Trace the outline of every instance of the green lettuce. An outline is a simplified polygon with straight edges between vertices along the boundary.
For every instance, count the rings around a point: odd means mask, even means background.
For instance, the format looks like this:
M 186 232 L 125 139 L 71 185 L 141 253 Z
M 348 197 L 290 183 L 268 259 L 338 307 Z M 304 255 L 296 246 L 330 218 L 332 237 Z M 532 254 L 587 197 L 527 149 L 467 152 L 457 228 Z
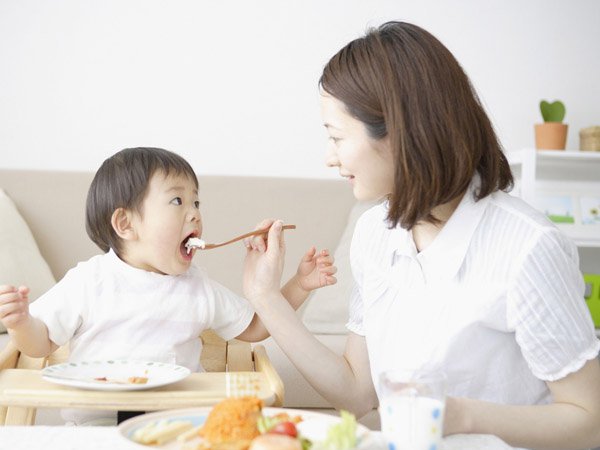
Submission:
M 357 430 L 357 423 L 354 415 L 344 410 L 340 410 L 340 422 L 331 426 L 328 431 L 326 439 L 313 446 L 313 450 L 351 450 L 355 448 L 357 444 L 356 434 Z

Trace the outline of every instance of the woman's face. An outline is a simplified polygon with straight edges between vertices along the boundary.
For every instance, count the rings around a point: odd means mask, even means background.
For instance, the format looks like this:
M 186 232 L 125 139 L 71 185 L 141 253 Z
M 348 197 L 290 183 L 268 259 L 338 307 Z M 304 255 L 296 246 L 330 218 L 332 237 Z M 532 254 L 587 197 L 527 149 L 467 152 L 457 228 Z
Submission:
M 353 193 L 357 200 L 378 200 L 392 193 L 394 182 L 394 165 L 390 147 L 387 138 L 375 140 L 368 136 L 367 130 L 364 124 L 350 115 L 347 111 L 344 104 L 326 92 L 321 91 L 321 111 L 324 124 L 329 136 L 326 160 L 327 167 L 337 167 L 341 176 L 347 179 L 353 185 Z

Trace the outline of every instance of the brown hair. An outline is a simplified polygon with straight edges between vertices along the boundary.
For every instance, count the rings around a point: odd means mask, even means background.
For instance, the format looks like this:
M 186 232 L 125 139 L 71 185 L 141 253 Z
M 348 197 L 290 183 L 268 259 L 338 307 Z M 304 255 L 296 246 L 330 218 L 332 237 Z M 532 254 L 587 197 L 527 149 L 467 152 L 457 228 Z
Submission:
M 322 89 L 345 104 L 349 114 L 364 123 L 370 138 L 381 139 L 387 136 L 394 156 L 395 172 L 394 188 L 389 199 L 388 224 L 410 229 L 420 220 L 437 221 L 431 214 L 432 208 L 448 202 L 464 193 L 476 171 L 482 180 L 476 196 L 477 201 L 497 190 L 509 190 L 514 185 L 510 168 L 488 116 L 462 67 L 446 47 L 430 33 L 415 25 L 401 22 L 388 22 L 348 44 L 332 57 L 325 67 L 319 82 Z
M 186 175 L 198 186 L 196 174 L 186 160 L 173 152 L 158 148 L 141 147 L 122 150 L 105 160 L 95 175 L 88 192 L 86 204 L 86 231 L 91 240 L 105 252 L 112 248 L 118 255 L 121 249 L 122 242 L 112 227 L 111 218 L 114 211 L 119 208 L 140 211 L 141 205 L 146 194 L 150 179 L 159 170 L 167 176 L 171 174 Z

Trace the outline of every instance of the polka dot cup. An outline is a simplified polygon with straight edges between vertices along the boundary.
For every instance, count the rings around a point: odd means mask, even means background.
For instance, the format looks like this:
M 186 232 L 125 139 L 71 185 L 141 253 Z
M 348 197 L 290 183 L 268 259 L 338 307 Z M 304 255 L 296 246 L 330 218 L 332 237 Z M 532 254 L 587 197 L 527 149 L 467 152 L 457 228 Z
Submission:
M 384 372 L 380 377 L 380 411 L 382 432 L 388 443 L 389 450 L 437 450 L 440 446 L 442 437 L 445 402 L 445 375 L 440 372 L 430 372 L 404 370 Z

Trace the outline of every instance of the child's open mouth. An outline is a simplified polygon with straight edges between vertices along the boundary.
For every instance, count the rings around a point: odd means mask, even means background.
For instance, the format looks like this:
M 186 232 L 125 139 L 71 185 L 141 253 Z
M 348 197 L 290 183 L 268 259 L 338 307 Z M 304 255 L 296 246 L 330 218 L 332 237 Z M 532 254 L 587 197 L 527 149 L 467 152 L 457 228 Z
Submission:
M 202 247 L 203 241 L 198 238 L 198 232 L 194 231 L 187 236 L 180 244 L 180 252 L 183 258 L 188 261 L 192 259 L 195 252 L 195 247 Z

